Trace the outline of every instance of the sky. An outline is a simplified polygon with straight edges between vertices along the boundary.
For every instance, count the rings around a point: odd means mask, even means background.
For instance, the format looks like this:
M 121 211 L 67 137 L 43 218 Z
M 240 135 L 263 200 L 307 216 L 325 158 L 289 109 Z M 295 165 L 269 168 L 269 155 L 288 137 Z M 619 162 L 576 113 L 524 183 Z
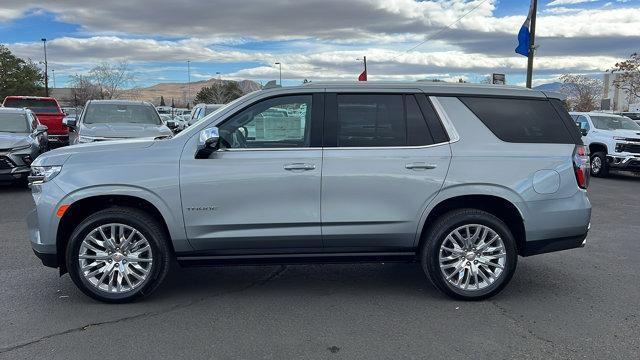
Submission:
M 54 73 L 57 87 L 67 86 L 71 75 L 87 73 L 90 68 L 102 62 L 127 61 L 135 79 L 131 86 L 145 86 L 167 82 L 188 82 L 187 60 L 190 60 L 191 82 L 218 77 L 225 79 L 247 79 L 263 82 L 278 78 L 280 61 L 284 86 L 298 84 L 303 80 L 356 80 L 362 69 L 361 57 L 367 56 L 369 80 L 396 81 L 412 81 L 426 79 L 479 82 L 492 73 L 505 73 L 509 84 L 524 84 L 527 58 L 515 53 L 518 32 L 527 15 L 530 0 L 179 0 L 57 0 L 53 1 L 3 0 L 0 9 L 0 43 L 7 45 L 14 54 L 38 63 L 44 60 L 42 38 L 47 38 L 47 54 L 51 87 Z M 599 74 L 609 69 L 617 62 L 640 50 L 640 0 L 539 0 L 534 85 L 555 81 L 563 73 Z

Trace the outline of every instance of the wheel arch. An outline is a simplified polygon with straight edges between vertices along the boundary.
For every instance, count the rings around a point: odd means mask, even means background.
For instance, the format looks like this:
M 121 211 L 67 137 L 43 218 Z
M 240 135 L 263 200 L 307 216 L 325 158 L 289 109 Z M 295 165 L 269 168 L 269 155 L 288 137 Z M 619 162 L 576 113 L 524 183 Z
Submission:
M 495 194 L 481 193 L 474 194 L 454 195 L 449 197 L 441 198 L 432 207 L 428 212 L 420 226 L 417 248 L 419 250 L 425 240 L 425 235 L 437 218 L 446 213 L 452 210 L 466 208 L 472 208 L 486 211 L 504 221 L 512 233 L 516 242 L 518 254 L 523 255 L 526 244 L 526 233 L 523 214 L 520 208 L 515 205 L 515 201 L 506 197 Z
M 589 149 L 590 152 L 588 153 L 592 154 L 596 152 L 602 151 L 606 154 L 608 154 L 608 148 L 606 144 L 597 142 L 593 142 L 588 145 Z
M 69 238 L 75 227 L 90 215 L 98 211 L 117 206 L 134 208 L 144 211 L 158 221 L 170 241 L 168 245 L 172 252 L 175 253 L 175 244 L 172 240 L 175 232 L 170 231 L 172 225 L 167 222 L 166 208 L 164 213 L 157 204 L 143 197 L 126 194 L 101 191 L 99 194 L 93 192 L 79 196 L 75 193 L 73 197 L 74 201 L 68 207 L 59 221 L 56 233 L 56 251 L 61 275 L 67 272 L 65 258 L 66 248 Z

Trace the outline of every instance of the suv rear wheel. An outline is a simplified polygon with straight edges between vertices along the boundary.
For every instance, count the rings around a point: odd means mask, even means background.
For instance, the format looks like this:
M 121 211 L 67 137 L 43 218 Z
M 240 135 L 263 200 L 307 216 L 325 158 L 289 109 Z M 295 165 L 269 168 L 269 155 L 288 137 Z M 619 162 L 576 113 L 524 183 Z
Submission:
M 609 167 L 606 158 L 606 154 L 603 152 L 594 152 L 591 157 L 591 175 L 595 177 L 606 177 L 609 173 Z
M 502 220 L 487 212 L 476 209 L 462 209 L 449 212 L 439 217 L 427 233 L 421 249 L 421 262 L 423 269 L 433 284 L 444 293 L 453 298 L 465 300 L 481 300 L 495 295 L 505 287 L 513 275 L 517 264 L 517 254 L 515 242 L 509 229 Z
M 147 296 L 159 286 L 168 271 L 170 253 L 165 232 L 155 219 L 142 211 L 133 208 L 115 207 L 94 213 L 79 224 L 72 234 L 66 251 L 66 264 L 73 281 L 84 293 L 98 300 L 106 302 L 128 302 Z

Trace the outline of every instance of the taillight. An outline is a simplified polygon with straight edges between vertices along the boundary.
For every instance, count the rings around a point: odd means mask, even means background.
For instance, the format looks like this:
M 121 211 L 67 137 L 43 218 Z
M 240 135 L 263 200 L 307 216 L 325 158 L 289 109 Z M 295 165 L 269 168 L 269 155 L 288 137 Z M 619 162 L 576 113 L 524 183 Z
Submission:
M 590 170 L 590 162 L 589 155 L 585 146 L 581 145 L 577 145 L 574 150 L 573 157 L 573 162 L 574 170 L 578 186 L 583 189 L 587 189 L 589 184 Z

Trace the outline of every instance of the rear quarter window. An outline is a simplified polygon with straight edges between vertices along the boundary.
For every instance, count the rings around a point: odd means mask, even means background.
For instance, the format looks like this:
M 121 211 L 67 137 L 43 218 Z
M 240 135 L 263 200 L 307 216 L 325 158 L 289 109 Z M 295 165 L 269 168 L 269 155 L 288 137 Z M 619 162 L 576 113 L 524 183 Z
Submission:
M 548 99 L 528 99 L 481 97 L 458 97 L 500 140 L 516 143 L 554 143 L 571 144 L 577 141 L 568 129 L 560 115 Z

